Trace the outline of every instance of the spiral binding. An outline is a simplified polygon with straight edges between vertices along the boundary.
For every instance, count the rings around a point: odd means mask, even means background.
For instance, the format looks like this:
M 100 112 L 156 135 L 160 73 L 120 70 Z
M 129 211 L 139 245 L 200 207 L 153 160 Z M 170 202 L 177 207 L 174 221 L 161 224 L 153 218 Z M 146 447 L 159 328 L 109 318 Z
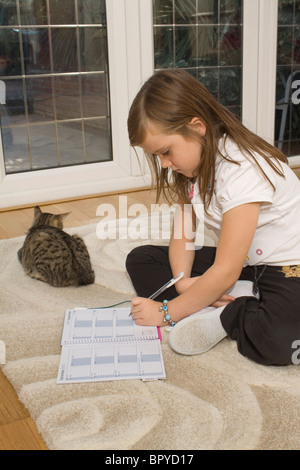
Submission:
M 64 340 L 64 345 L 87 345 L 94 344 L 115 343 L 127 343 L 129 344 L 139 342 L 157 341 L 160 339 L 157 337 L 150 336 L 146 336 L 138 337 L 133 336 L 129 339 L 125 337 L 113 338 L 114 337 L 99 339 L 96 338 L 84 340 Z

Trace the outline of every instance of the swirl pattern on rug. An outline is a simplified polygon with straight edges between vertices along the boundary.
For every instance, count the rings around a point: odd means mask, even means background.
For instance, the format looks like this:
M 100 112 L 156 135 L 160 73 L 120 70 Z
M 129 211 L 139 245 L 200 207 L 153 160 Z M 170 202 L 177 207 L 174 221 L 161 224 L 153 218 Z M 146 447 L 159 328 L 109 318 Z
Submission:
M 139 239 L 113 238 L 117 222 L 111 221 L 106 228 L 111 238 L 99 239 L 99 227 L 93 225 L 69 230 L 83 237 L 89 249 L 96 276 L 96 284 L 78 288 L 54 288 L 25 276 L 16 254 L 23 241 L 23 237 L 0 242 L 0 254 L 2 261 L 0 269 L 0 339 L 6 343 L 7 363 L 3 369 L 37 426 L 49 449 L 107 449 L 111 450 L 132 449 L 166 450 L 221 449 L 298 449 L 300 435 L 299 405 L 300 379 L 299 366 L 269 367 L 257 365 L 237 353 L 236 343 L 226 338 L 214 348 L 203 355 L 190 357 L 177 355 L 168 347 L 167 331 L 163 331 L 162 345 L 167 378 L 163 381 L 144 382 L 137 380 L 79 384 L 57 385 L 56 380 L 61 350 L 60 341 L 65 310 L 76 306 L 101 307 L 130 299 L 134 292 L 124 266 L 127 253 L 134 247 L 143 243 L 168 243 L 169 222 L 155 220 L 149 237 L 149 227 L 145 221 L 139 219 L 134 222 L 142 235 Z M 134 221 L 123 220 L 118 223 L 123 231 Z

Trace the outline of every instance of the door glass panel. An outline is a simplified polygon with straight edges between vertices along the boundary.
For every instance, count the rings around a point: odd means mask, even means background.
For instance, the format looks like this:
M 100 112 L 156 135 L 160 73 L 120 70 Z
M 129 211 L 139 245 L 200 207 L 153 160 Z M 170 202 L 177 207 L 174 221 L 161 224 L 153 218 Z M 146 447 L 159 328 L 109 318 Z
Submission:
M 289 157 L 292 157 L 300 154 L 300 0 L 279 0 L 278 23 L 277 75 L 276 98 L 275 144 Z
M 154 54 L 155 70 L 178 67 L 185 69 L 203 83 L 220 102 L 240 117 L 242 104 L 242 22 L 243 14 L 242 10 L 243 0 L 153 0 L 154 36 Z
M 0 14 L 0 110 L 2 141 L 6 174 L 50 168 L 112 160 L 110 114 L 106 17 L 106 0 L 9 0 L 1 3 Z

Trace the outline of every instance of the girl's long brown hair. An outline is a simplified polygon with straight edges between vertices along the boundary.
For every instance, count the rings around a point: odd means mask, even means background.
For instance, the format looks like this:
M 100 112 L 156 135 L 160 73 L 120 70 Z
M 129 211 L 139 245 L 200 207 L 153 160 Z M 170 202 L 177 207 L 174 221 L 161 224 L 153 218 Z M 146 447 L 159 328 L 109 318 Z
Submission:
M 214 189 L 216 155 L 220 155 L 234 164 L 239 164 L 226 155 L 222 155 L 218 149 L 218 141 L 224 134 L 235 142 L 244 155 L 251 158 L 272 186 L 272 183 L 258 163 L 254 154 L 259 153 L 277 173 L 283 176 L 279 161 L 287 162 L 287 159 L 283 153 L 247 129 L 231 112 L 221 105 L 199 81 L 187 72 L 177 69 L 157 72 L 147 80 L 140 90 L 133 102 L 128 116 L 128 130 L 130 143 L 133 147 L 141 145 L 145 139 L 150 123 L 157 125 L 164 134 L 179 134 L 188 139 L 196 139 L 201 142 L 202 150 L 199 167 L 194 179 L 198 182 L 200 196 L 207 211 Z M 190 179 L 180 173 L 173 173 L 171 178 L 167 169 L 162 169 L 157 156 L 146 152 L 146 156 L 157 188 L 157 200 L 162 192 L 169 201 L 179 200 L 186 203 L 190 202 L 188 195 Z M 202 138 L 189 124 L 194 117 L 200 118 L 206 127 L 206 135 Z

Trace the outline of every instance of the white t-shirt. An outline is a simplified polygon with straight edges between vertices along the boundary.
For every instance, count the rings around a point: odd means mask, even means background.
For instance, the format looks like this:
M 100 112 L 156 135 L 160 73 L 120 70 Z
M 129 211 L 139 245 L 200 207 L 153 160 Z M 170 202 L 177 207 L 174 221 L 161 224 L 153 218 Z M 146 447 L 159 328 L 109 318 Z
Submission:
M 261 202 L 257 229 L 244 265 L 259 265 L 263 264 L 284 266 L 300 264 L 300 182 L 295 174 L 287 164 L 280 162 L 285 178 L 276 173 L 260 155 L 255 154 L 256 159 L 275 187 L 275 192 L 250 156 L 244 156 L 235 143 L 228 139 L 225 144 L 222 138 L 219 147 L 222 155 L 228 155 L 233 161 L 238 161 L 240 165 L 235 164 L 217 156 L 216 165 L 215 187 L 214 192 L 208 211 L 209 215 L 205 214 L 204 219 L 205 226 L 213 230 L 218 238 L 221 228 L 223 214 L 233 208 L 246 203 L 255 202 Z M 198 186 L 195 184 L 193 196 L 191 200 L 196 214 L 199 218 L 203 216 L 203 204 L 199 194 Z

